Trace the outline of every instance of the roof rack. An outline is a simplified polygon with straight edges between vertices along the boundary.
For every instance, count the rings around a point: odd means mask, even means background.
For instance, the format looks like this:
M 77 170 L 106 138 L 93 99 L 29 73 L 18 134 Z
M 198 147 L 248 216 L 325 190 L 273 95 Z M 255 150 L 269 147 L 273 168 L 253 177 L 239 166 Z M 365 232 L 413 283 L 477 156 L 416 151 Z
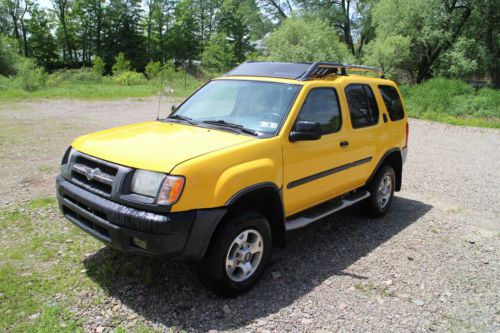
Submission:
M 350 65 L 346 64 L 343 66 L 347 69 L 351 69 L 355 71 L 359 71 L 374 72 L 378 74 L 380 78 L 386 79 L 385 78 L 385 74 L 383 69 L 382 68 L 372 67 L 360 65 Z
M 333 74 L 338 75 L 340 69 L 340 75 L 348 75 L 346 70 L 374 72 L 378 74 L 380 78 L 385 78 L 383 70 L 379 68 L 363 66 L 361 65 L 352 65 L 330 62 L 301 63 L 281 62 L 261 62 L 247 61 L 225 74 L 225 76 L 254 76 L 269 77 L 284 78 L 305 81 L 314 78 L 321 78 Z

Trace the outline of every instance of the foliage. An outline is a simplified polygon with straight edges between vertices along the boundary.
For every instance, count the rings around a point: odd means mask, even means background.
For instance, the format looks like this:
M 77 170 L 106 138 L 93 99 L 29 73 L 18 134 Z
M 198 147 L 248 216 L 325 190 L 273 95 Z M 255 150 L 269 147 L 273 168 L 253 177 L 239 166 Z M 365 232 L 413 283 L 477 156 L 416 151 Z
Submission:
M 384 39 L 378 38 L 369 43 L 365 48 L 365 55 L 363 59 L 365 64 L 382 68 L 390 78 L 395 76 L 394 71 L 396 67 L 410 60 L 410 38 L 398 35 L 394 35 Z
M 145 84 L 146 83 L 146 79 L 142 73 L 138 73 L 133 71 L 121 71 L 116 73 L 113 78 L 113 81 L 118 84 L 123 85 L 129 86 Z
M 125 56 L 123 52 L 120 52 L 115 58 L 115 62 L 112 68 L 112 71 L 114 75 L 121 74 L 119 73 L 130 71 L 131 69 L 131 65 L 130 61 L 125 59 Z
M 350 58 L 347 48 L 338 38 L 334 32 L 330 29 L 327 23 L 318 19 L 289 18 L 266 39 L 266 46 L 269 53 L 268 59 L 274 61 L 292 61 L 303 62 L 326 61 L 347 62 Z
M 94 59 L 92 66 L 92 69 L 95 75 L 100 76 L 101 76 L 104 74 L 105 70 L 105 64 L 102 58 L 98 56 Z
M 18 56 L 16 49 L 17 45 L 6 37 L 0 34 L 0 75 L 8 76 L 16 73 L 16 64 L 19 60 L 20 56 Z
M 158 61 L 151 61 L 146 65 L 145 70 L 145 74 L 147 78 L 151 80 L 154 79 L 155 79 L 160 76 L 162 70 L 162 66 L 160 62 Z
M 427 119 L 443 121 L 460 124 L 464 123 L 467 124 L 467 120 L 482 120 L 484 125 L 495 127 L 500 127 L 500 91 L 484 88 L 477 91 L 466 83 L 458 80 L 450 80 L 442 78 L 434 78 L 420 85 L 403 87 L 403 92 L 409 112 L 410 116 Z
M 212 36 L 210 40 L 206 46 L 204 51 L 202 55 L 202 65 L 208 72 L 213 73 L 222 73 L 227 71 L 236 65 L 236 58 L 233 44 L 228 41 L 228 38 L 225 34 L 222 33 Z
M 464 25 L 471 13 L 471 0 L 465 0 L 460 2 L 454 1 L 450 4 L 446 1 L 424 0 L 419 1 L 407 0 L 382 0 L 375 5 L 373 12 L 373 18 L 376 29 L 377 38 L 383 40 L 393 36 L 402 36 L 408 38 L 411 56 L 404 66 L 417 83 L 431 77 L 436 65 L 436 60 L 453 46 L 462 31 Z
M 30 92 L 38 90 L 46 86 L 47 76 L 43 68 L 37 66 L 32 59 L 24 58 L 18 63 L 17 68 L 16 80 L 21 89 Z
M 475 40 L 473 40 L 462 37 L 457 40 L 457 42 L 448 51 L 443 54 L 441 58 L 437 62 L 437 67 L 435 71 L 436 75 L 457 79 L 463 79 L 469 77 L 478 71 L 479 67 L 478 62 L 486 57 L 486 52 L 485 48 L 477 44 Z

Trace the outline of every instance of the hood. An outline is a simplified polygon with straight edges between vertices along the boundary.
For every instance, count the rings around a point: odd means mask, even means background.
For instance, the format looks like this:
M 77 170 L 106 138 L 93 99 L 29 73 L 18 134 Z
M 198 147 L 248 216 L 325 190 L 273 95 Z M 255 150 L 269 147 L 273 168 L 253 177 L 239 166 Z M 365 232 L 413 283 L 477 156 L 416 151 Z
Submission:
M 73 148 L 86 154 L 114 163 L 130 167 L 169 173 L 177 165 L 189 159 L 231 146 L 257 139 L 250 136 L 235 134 L 223 131 L 179 124 L 156 121 L 151 121 L 104 130 L 79 137 L 72 144 Z

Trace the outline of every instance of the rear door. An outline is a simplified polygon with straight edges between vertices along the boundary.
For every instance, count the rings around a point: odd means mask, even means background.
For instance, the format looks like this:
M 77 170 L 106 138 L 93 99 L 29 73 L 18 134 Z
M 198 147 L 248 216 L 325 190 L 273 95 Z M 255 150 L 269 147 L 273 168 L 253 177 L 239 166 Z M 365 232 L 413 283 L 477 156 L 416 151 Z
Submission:
M 366 181 L 372 172 L 385 151 L 389 140 L 389 135 L 386 124 L 379 109 L 374 93 L 374 87 L 368 84 L 362 83 L 350 83 L 344 89 L 349 111 L 350 122 L 349 149 L 351 156 L 352 169 L 351 169 L 353 180 L 356 186 L 362 186 Z
M 290 142 L 288 135 L 284 136 L 283 143 L 284 173 L 284 187 L 283 191 L 286 215 L 288 216 L 310 207 L 343 193 L 349 185 L 349 178 L 342 172 L 350 160 L 348 148 L 340 143 L 347 141 L 347 130 L 344 124 L 346 115 L 341 109 L 338 94 L 335 87 L 314 87 L 308 91 L 304 102 L 296 119 L 295 123 L 299 120 L 317 122 L 321 124 L 322 130 L 322 136 L 319 140 Z
M 389 85 L 378 85 L 378 89 L 383 101 L 383 106 L 387 115 L 389 127 L 388 129 L 390 137 L 390 142 L 393 143 L 394 147 L 401 147 L 405 146 L 406 134 L 406 126 L 404 106 L 400 95 L 396 87 Z

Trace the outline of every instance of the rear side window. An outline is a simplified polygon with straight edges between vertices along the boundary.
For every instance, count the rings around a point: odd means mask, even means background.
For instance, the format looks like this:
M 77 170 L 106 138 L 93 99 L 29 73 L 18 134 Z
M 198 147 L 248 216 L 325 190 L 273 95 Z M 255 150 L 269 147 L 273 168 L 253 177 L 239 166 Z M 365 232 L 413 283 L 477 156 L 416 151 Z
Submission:
M 398 92 L 394 87 L 390 86 L 379 86 L 380 92 L 383 98 L 384 103 L 389 114 L 391 121 L 395 121 L 400 120 L 404 118 L 404 110 L 401 99 Z
M 346 96 L 348 103 L 351 120 L 352 128 L 360 128 L 372 126 L 378 123 L 379 115 L 379 110 L 375 98 L 371 89 L 369 86 L 360 84 L 354 84 L 348 86 L 345 90 Z
M 321 124 L 323 134 L 326 134 L 336 132 L 341 128 L 341 120 L 340 109 L 337 94 L 335 90 L 331 88 L 315 88 L 310 91 L 305 101 L 299 114 L 298 120 L 316 122 Z

